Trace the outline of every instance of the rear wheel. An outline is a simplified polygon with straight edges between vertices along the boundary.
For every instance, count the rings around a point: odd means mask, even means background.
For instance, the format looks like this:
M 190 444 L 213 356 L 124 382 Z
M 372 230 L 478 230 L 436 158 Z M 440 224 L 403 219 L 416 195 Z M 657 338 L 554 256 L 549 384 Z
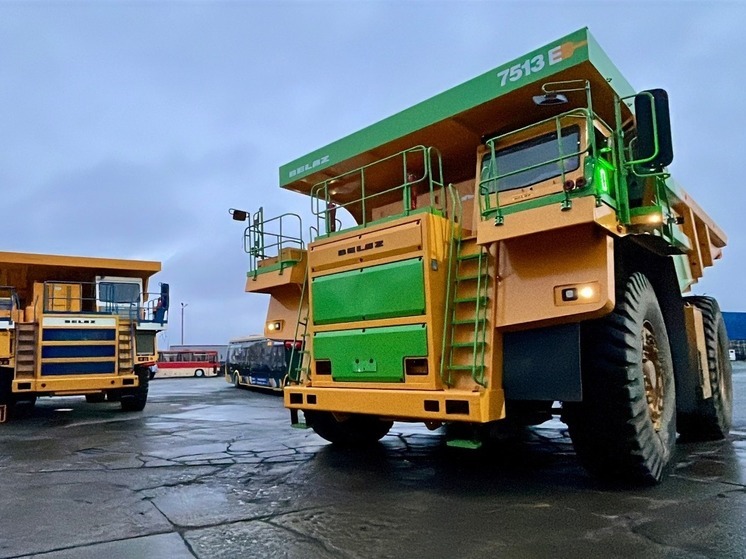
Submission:
M 378 441 L 386 435 L 393 425 L 393 421 L 384 421 L 372 416 L 354 414 L 336 415 L 330 412 L 312 411 L 306 411 L 304 414 L 308 425 L 320 436 L 330 442 L 343 446 L 363 446 L 372 444 Z
M 204 375 L 204 370 L 202 369 L 196 369 L 194 375 L 196 377 L 203 377 Z
M 676 438 L 676 423 L 673 366 L 668 338 L 662 313 L 652 286 L 643 274 L 635 273 L 621 286 L 615 310 L 605 318 L 583 325 L 583 402 L 567 403 L 564 418 L 568 424 L 571 437 L 579 459 L 590 473 L 605 480 L 649 484 L 661 481 L 672 463 Z
M 728 354 L 729 346 L 727 333 L 720 309 L 716 300 L 710 297 L 694 296 L 685 299 L 702 312 L 708 368 L 712 396 L 706 399 L 700 389 L 696 397 L 696 410 L 691 413 L 681 414 L 679 418 L 679 431 L 684 439 L 691 441 L 712 440 L 721 439 L 727 436 L 732 424 L 733 393 L 732 382 L 732 369 Z
M 140 384 L 135 388 L 125 389 L 121 392 L 121 407 L 123 411 L 142 411 L 146 405 L 149 385 L 149 372 L 147 368 L 140 367 L 135 369 Z

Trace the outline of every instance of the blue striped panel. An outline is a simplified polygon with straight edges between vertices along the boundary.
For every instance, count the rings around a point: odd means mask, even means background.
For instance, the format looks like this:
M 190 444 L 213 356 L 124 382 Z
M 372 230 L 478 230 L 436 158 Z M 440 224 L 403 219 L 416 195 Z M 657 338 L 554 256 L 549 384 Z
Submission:
M 116 364 L 111 360 L 106 362 L 49 363 L 42 362 L 41 369 L 42 376 L 59 375 L 92 374 L 111 374 L 116 372 Z
M 42 337 L 43 341 L 112 341 L 116 339 L 116 329 L 66 328 L 60 328 L 58 329 L 44 329 Z
M 42 358 L 76 358 L 99 357 L 115 357 L 116 353 L 116 349 L 114 345 L 81 345 L 77 346 L 42 346 Z

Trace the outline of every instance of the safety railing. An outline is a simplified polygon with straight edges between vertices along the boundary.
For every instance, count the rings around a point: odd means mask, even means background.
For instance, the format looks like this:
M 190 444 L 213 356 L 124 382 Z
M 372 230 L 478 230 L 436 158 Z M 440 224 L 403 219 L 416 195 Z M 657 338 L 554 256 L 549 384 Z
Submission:
M 142 294 L 144 301 L 139 307 L 134 309 L 134 316 L 138 316 L 138 322 L 142 324 L 153 324 L 166 325 L 168 322 L 168 315 L 169 307 L 168 296 L 162 292 L 147 292 Z
M 341 221 L 337 219 L 337 209 L 346 209 L 358 222 L 352 227 L 363 227 L 382 218 L 373 216 L 373 210 L 393 203 L 401 210 L 389 212 L 386 217 L 408 215 L 416 211 L 448 211 L 448 203 L 444 186 L 441 155 L 436 148 L 419 145 L 317 183 L 311 188 L 312 212 L 316 219 L 315 231 L 323 237 L 342 230 Z M 418 199 L 427 194 L 425 205 L 418 208 Z M 442 197 L 435 196 L 438 191 L 445 193 Z
M 0 286 L 0 329 L 12 328 L 15 321 L 18 320 L 21 310 L 18 296 L 14 286 Z
M 101 285 L 93 282 L 44 281 L 44 286 L 42 307 L 44 314 L 91 314 L 116 315 L 140 324 L 146 323 L 166 325 L 168 321 L 168 290 L 159 292 L 139 292 L 131 297 L 126 298 L 108 299 Z
M 486 145 L 489 151 L 489 160 L 486 166 L 482 166 L 478 187 L 480 216 L 484 219 L 495 217 L 495 225 L 501 225 L 504 219 L 500 202 L 500 193 L 509 190 L 501 187 L 501 183 L 506 181 L 512 177 L 548 166 L 554 166 L 552 176 L 527 186 L 532 186 L 550 178 L 560 177 L 562 186 L 567 185 L 566 178 L 569 172 L 567 163 L 574 158 L 578 158 L 578 166 L 574 169 L 582 169 L 583 163 L 580 159 L 583 154 L 597 153 L 593 122 L 594 118 L 599 119 L 589 109 L 581 108 L 569 111 L 557 116 L 487 140 Z M 537 159 L 508 171 L 499 169 L 498 158 L 504 145 L 508 149 L 514 146 L 519 146 L 525 142 L 510 141 L 514 138 L 527 137 L 526 142 L 554 134 L 556 151 L 550 155 L 544 155 L 541 150 L 536 150 Z M 565 151 L 563 139 L 570 137 L 569 129 L 577 125 L 578 119 L 584 124 L 587 141 L 585 148 L 581 142 L 577 149 Z M 564 196 L 561 209 L 569 209 L 571 205 L 570 192 L 572 188 L 562 188 Z M 537 129 L 537 135 L 533 138 L 526 132 Z M 553 123 L 553 132 L 546 124 Z M 539 134 L 539 130 L 546 130 L 546 134 Z M 579 143 L 582 136 L 578 133 Z
M 300 258 L 300 251 L 305 248 L 302 232 L 303 227 L 301 218 L 298 214 L 287 213 L 265 220 L 263 216 L 263 208 L 260 209 L 250 217 L 250 223 L 244 232 L 244 250 L 249 254 L 249 274 L 255 277 L 262 272 L 279 270 L 281 274 L 284 269 L 298 262 Z

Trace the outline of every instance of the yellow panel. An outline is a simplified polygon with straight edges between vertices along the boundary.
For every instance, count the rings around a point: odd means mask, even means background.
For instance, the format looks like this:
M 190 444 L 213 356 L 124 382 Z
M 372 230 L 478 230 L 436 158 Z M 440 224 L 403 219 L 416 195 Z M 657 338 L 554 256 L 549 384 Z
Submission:
M 266 268 L 272 265 L 276 265 L 278 261 L 277 257 L 261 261 L 257 264 L 260 272 L 255 275 L 251 272 L 247 277 L 245 291 L 255 293 L 274 293 L 277 288 L 284 289 L 293 286 L 300 286 L 304 282 L 307 261 L 306 256 L 306 251 L 294 250 L 292 254 L 285 255 L 286 262 L 290 258 L 299 260 L 297 263 L 289 264 L 282 270 L 274 270 L 265 272 L 261 272 L 261 268 Z
M 81 284 L 69 283 L 47 283 L 45 292 L 46 310 L 57 312 L 81 312 Z
M 605 205 L 597 208 L 593 195 L 572 200 L 572 210 L 562 211 L 559 204 L 543 206 L 511 214 L 505 216 L 503 225 L 496 226 L 493 219 L 489 219 L 479 222 L 477 229 L 478 244 L 484 244 L 528 235 L 535 233 L 559 229 L 597 221 L 605 221 L 609 215 L 613 215 L 613 210 Z M 562 233 L 554 233 L 556 237 Z
M 413 222 L 411 216 L 408 221 L 404 223 L 395 222 L 375 227 L 369 227 L 363 232 L 350 231 L 341 238 L 335 237 L 312 244 L 309 248 L 309 254 L 311 270 L 314 273 L 332 269 L 337 270 L 342 266 L 379 260 L 384 258 L 416 251 L 422 249 L 421 222 L 422 218 L 417 218 Z
M 0 330 L 0 359 L 8 359 L 12 357 L 11 352 L 11 334 L 9 330 Z
M 583 320 L 604 315 L 612 310 L 614 305 L 613 239 L 596 226 L 591 224 L 506 240 L 500 243 L 497 314 L 496 327 L 539 326 L 567 322 L 567 317 Z M 556 287 L 590 284 L 598 287 L 589 303 L 565 303 L 556 299 Z

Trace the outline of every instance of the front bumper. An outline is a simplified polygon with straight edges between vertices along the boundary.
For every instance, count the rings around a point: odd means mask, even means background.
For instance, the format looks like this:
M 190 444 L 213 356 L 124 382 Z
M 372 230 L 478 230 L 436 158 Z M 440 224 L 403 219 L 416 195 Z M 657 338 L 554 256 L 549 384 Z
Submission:
M 359 413 L 400 420 L 433 421 L 459 421 L 484 423 L 505 418 L 504 394 L 502 390 L 482 390 L 478 392 L 458 390 L 439 390 L 351 389 L 286 386 L 284 390 L 284 404 L 288 409 L 329 411 L 339 413 Z

